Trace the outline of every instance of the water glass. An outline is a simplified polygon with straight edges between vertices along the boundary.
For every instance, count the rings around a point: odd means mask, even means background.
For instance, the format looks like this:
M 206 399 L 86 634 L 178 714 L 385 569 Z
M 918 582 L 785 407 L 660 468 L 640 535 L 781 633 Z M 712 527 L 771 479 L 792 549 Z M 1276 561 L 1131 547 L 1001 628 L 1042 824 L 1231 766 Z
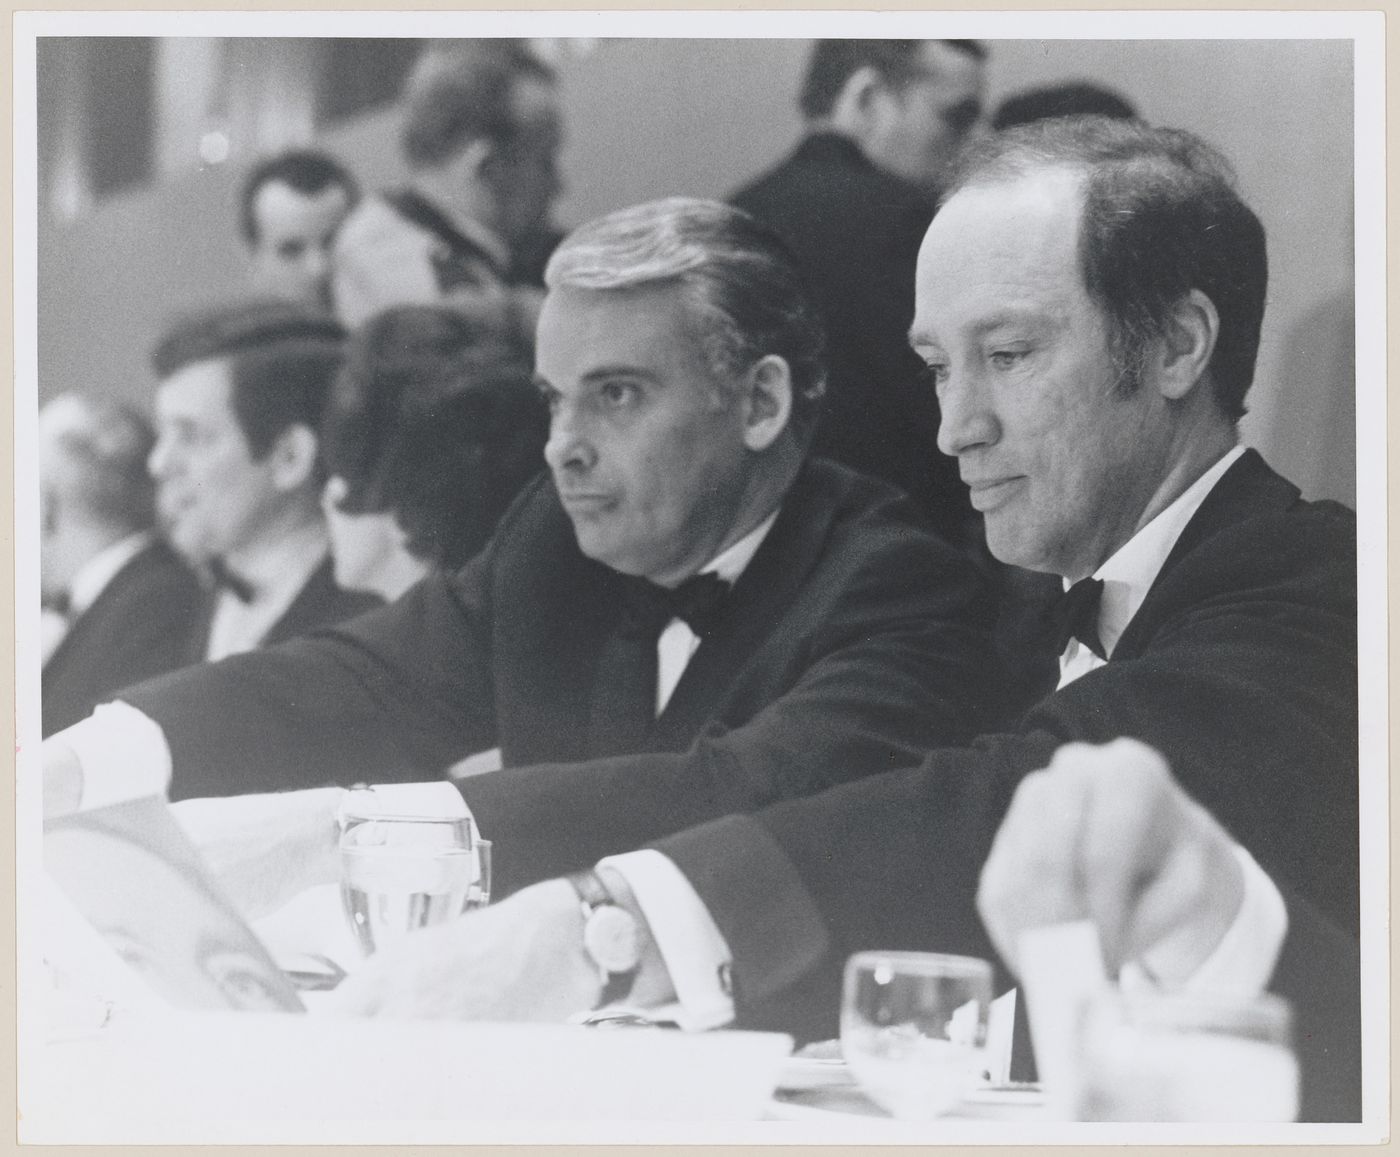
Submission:
M 964 1097 L 980 1077 L 992 989 L 992 967 L 984 960 L 924 952 L 862 952 L 850 958 L 845 970 L 841 1016 L 841 1048 L 847 1064 L 868 1095 L 897 1119 L 925 1121 L 949 1113 Z
M 1298 1068 L 1291 1041 L 1291 1009 L 1285 1000 L 1269 995 L 1247 998 L 1156 992 L 1127 993 L 1110 988 L 1092 998 L 1084 1013 L 1075 1115 L 1081 1120 L 1151 1122 L 1294 1121 L 1298 1108 Z
M 417 929 L 450 920 L 469 908 L 485 906 L 490 896 L 490 845 L 476 838 L 471 819 L 397 816 L 358 819 L 348 823 L 341 837 L 342 897 L 347 919 L 362 951 L 369 955 Z

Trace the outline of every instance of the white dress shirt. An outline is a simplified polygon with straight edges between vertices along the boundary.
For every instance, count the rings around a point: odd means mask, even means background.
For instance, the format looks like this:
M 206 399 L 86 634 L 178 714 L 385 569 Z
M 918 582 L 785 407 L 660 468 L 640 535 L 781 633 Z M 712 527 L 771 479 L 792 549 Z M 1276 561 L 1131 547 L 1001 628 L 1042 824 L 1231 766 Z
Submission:
M 649 849 L 607 858 L 600 863 L 619 871 L 631 885 L 673 982 L 680 1009 L 665 1011 L 685 1029 L 718 1028 L 734 1018 L 729 976 L 733 956 L 707 908 L 683 874 L 660 852 Z M 1192 990 L 1253 994 L 1263 990 L 1273 972 L 1287 929 L 1287 911 L 1276 886 L 1244 848 L 1236 846 L 1235 852 L 1244 872 L 1244 896 L 1235 920 L 1211 955 L 1185 978 L 1176 962 L 1149 949 L 1141 962 L 1129 962 L 1120 973 L 1119 981 L 1128 988 L 1150 986 L 1154 977 L 1170 977 Z M 1095 575 L 1105 582 L 1098 626 L 1106 655 L 1110 653 L 1142 602 L 1181 533 L 1212 488 L 1244 450 L 1236 446 L 1108 560 Z M 1061 660 L 1060 688 L 1105 663 L 1073 639 Z
M 227 561 L 231 569 L 252 588 L 253 596 L 246 603 L 227 588 L 218 592 L 204 657 L 211 661 L 256 649 L 268 632 L 287 611 L 312 575 L 325 559 L 329 548 L 326 531 L 319 522 L 313 522 Z

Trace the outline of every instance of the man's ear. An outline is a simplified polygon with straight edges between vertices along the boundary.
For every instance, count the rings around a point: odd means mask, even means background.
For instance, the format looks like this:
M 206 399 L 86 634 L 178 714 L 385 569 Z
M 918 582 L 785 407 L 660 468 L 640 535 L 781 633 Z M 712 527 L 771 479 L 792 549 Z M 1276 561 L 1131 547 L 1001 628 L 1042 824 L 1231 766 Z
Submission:
M 1179 299 L 1170 312 L 1167 325 L 1160 341 L 1158 389 L 1168 399 L 1181 400 L 1205 377 L 1219 334 L 1220 321 L 1215 305 L 1203 292 L 1193 289 Z
M 303 486 L 314 477 L 319 453 L 319 440 L 315 432 L 306 424 L 295 423 L 285 428 L 278 436 L 271 447 L 268 457 L 273 468 L 273 480 L 278 489 L 284 492 L 291 492 Z
M 752 452 L 765 450 L 774 443 L 788 426 L 792 408 L 792 377 L 790 368 L 785 358 L 771 354 L 763 357 L 750 368 L 744 398 L 744 443 Z
M 454 182 L 460 184 L 474 183 L 480 180 L 487 171 L 496 153 L 493 143 L 484 137 L 472 139 L 463 148 L 450 162 L 450 166 Z
M 879 70 L 871 66 L 863 66 L 848 76 L 832 106 L 830 120 L 833 126 L 861 140 L 874 128 L 882 112 L 882 101 L 888 94 L 888 86 Z

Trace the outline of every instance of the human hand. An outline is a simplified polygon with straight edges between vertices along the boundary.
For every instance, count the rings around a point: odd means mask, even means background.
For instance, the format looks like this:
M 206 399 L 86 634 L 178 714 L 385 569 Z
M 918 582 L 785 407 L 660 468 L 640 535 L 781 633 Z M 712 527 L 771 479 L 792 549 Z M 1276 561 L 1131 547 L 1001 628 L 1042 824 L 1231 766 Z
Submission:
M 560 1022 L 595 1005 L 602 989 L 598 971 L 583 949 L 583 916 L 577 895 L 568 881 L 552 880 L 526 888 L 494 906 L 414 932 L 372 958 L 336 990 L 327 1007 L 346 1015 L 475 1020 Z
M 1183 975 L 1158 977 L 1163 980 L 1183 980 L 1207 958 L 1229 928 L 1243 900 L 1243 874 L 1230 835 L 1175 782 L 1163 757 L 1136 740 L 1120 739 L 1102 746 L 1071 744 L 1060 748 L 1047 769 L 1029 775 L 1020 785 L 999 830 L 981 876 L 977 907 L 996 947 L 1013 971 L 1018 971 L 1018 943 L 1021 933 L 1033 927 L 1087 918 L 1095 922 L 1108 967 L 1113 972 L 1152 949 L 1154 957 L 1170 959 Z
M 253 918 L 270 913 L 304 889 L 339 879 L 337 811 L 344 789 L 334 787 L 299 791 L 180 801 L 172 805 L 172 814 L 206 858 L 233 903 L 246 917 Z

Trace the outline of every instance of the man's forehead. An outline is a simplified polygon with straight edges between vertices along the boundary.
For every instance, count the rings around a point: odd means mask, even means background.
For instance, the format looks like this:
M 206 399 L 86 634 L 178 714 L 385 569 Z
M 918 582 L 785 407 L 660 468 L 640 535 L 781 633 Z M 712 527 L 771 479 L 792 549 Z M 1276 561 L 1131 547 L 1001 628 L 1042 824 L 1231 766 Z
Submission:
M 198 406 L 218 409 L 221 404 L 225 409 L 230 409 L 231 366 L 228 358 L 216 357 L 193 361 L 179 368 L 158 383 L 156 395 L 156 407 L 158 411 L 181 410 Z
M 274 180 L 266 183 L 259 189 L 254 199 L 254 211 L 262 232 L 284 231 L 316 225 L 327 219 L 333 219 L 348 210 L 348 193 L 340 183 L 333 183 L 315 193 L 303 192 L 284 182 Z

